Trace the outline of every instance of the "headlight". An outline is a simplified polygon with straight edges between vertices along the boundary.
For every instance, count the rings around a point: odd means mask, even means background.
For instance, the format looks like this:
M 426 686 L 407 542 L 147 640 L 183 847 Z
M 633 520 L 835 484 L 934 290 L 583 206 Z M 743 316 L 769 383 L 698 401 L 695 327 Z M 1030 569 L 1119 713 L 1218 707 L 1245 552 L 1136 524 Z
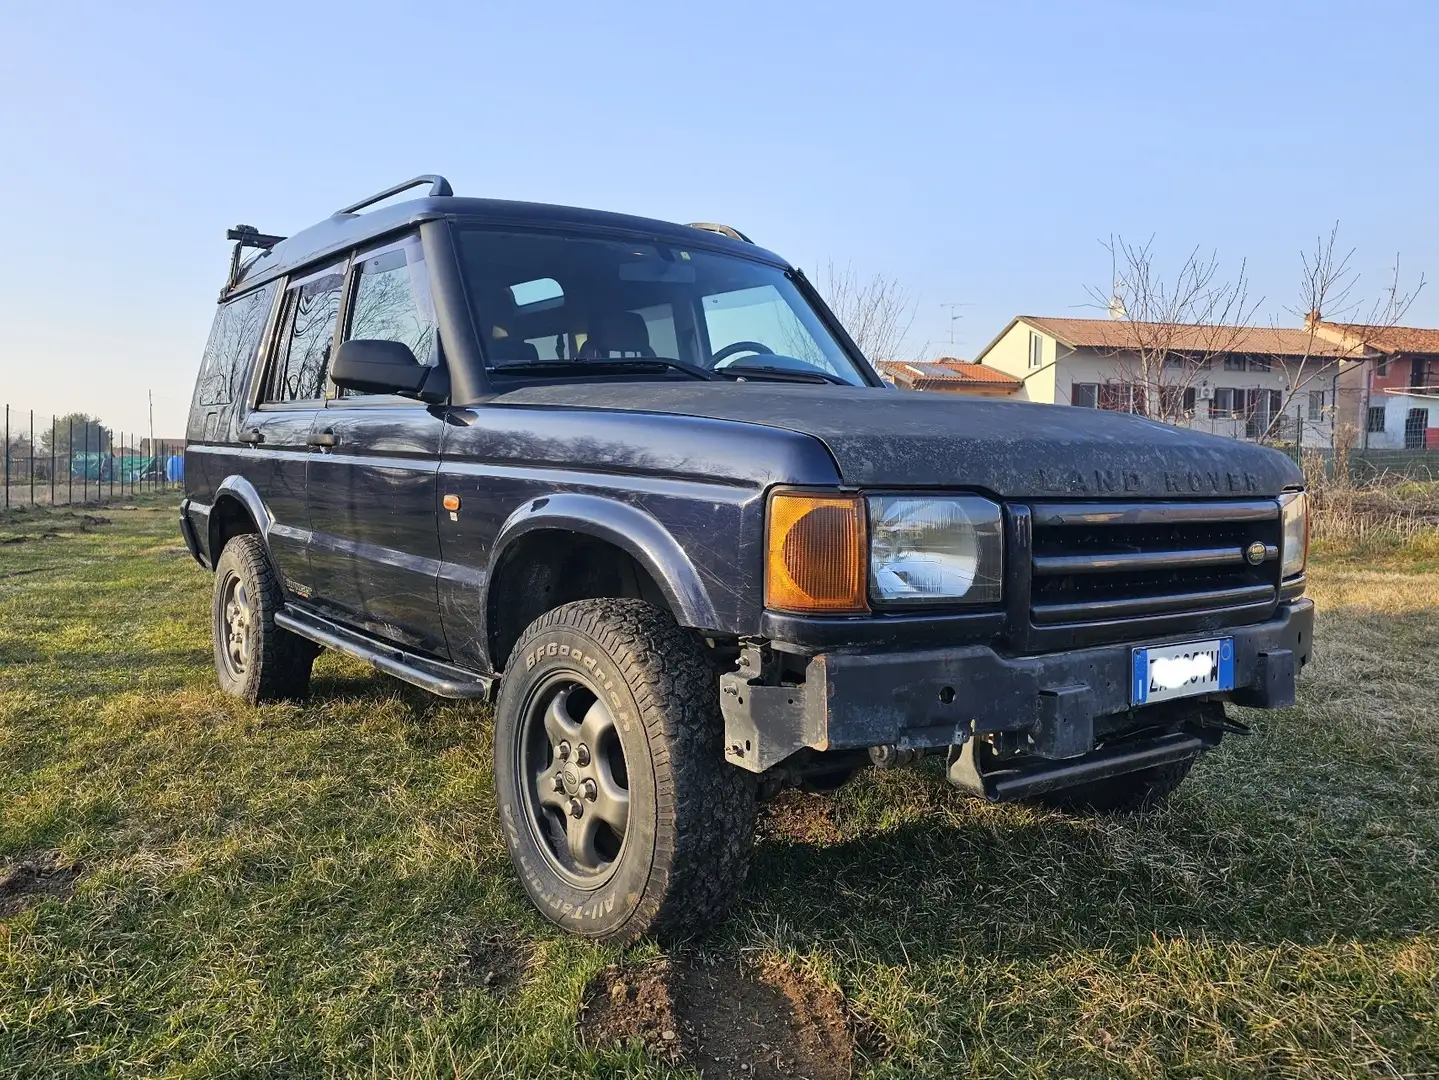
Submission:
M 1309 519 L 1307 495 L 1303 492 L 1290 492 L 1281 496 L 1282 533 L 1282 578 L 1289 578 L 1303 573 L 1306 566 L 1309 535 Z
M 878 603 L 934 603 L 995 604 L 1001 599 L 1002 539 L 1000 506 L 977 496 L 934 497 L 876 496 L 868 498 L 870 541 L 870 597 Z

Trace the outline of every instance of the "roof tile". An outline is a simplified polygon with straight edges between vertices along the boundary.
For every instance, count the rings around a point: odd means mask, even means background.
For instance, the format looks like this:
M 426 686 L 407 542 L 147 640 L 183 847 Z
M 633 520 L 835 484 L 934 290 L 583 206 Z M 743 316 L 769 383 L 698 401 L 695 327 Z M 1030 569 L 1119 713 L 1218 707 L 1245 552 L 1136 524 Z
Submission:
M 1239 327 L 1223 325 L 1173 325 L 1124 319 L 1087 319 L 1020 316 L 1022 320 L 1073 347 L 1117 350 L 1160 349 L 1209 354 L 1230 353 L 1261 354 L 1296 357 L 1358 357 L 1360 346 L 1338 343 L 1304 329 L 1265 327 Z

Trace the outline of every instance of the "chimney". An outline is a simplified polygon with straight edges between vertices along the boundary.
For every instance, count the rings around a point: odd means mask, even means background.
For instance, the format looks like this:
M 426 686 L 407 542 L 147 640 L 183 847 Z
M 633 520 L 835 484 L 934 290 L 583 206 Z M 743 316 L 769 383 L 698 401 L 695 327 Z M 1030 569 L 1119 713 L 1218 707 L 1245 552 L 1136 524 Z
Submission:
M 1304 320 L 1305 329 L 1312 330 L 1322 321 L 1322 317 L 1321 313 L 1317 308 L 1307 313 Z

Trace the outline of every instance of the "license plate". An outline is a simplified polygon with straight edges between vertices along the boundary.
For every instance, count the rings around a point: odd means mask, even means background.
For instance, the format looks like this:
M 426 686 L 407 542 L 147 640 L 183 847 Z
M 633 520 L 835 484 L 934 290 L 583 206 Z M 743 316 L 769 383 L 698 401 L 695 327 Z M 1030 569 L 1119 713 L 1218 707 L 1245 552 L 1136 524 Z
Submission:
M 1234 654 L 1232 638 L 1133 649 L 1131 699 L 1133 705 L 1142 705 L 1165 700 L 1234 689 Z

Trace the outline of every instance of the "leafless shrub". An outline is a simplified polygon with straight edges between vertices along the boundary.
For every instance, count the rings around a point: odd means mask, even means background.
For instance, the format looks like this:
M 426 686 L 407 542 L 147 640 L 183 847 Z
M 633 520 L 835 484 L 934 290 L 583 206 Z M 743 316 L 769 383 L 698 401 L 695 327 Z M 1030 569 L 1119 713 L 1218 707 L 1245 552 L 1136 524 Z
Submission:
M 897 279 L 878 273 L 863 278 L 848 262 L 842 268 L 829 261 L 821 291 L 828 305 L 865 356 L 872 361 L 900 359 L 917 312 L 917 304 L 911 294 Z

